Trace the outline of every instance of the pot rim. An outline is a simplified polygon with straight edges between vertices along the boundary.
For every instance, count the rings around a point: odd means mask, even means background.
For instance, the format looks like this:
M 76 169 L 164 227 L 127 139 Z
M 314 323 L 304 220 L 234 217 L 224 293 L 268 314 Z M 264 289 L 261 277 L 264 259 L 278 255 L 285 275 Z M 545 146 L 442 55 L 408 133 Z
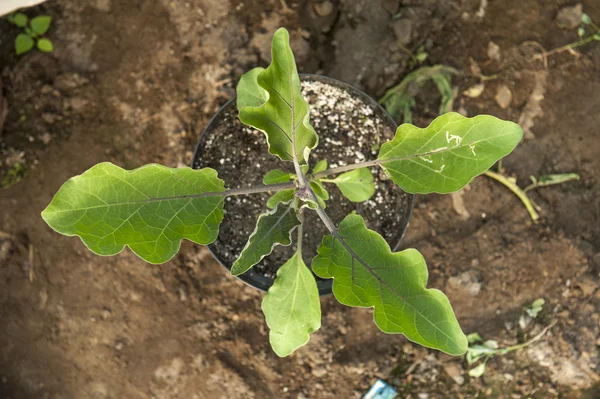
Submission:
M 387 111 L 377 101 L 360 89 L 348 83 L 323 75 L 303 73 L 299 75 L 301 80 L 308 80 L 321 82 L 353 92 L 375 108 L 380 110 L 382 115 L 396 131 L 398 125 Z M 221 116 L 222 112 L 229 108 L 238 99 L 236 94 L 229 100 L 223 104 L 211 118 L 202 131 L 194 152 L 190 165 L 193 169 L 196 160 L 201 158 L 205 140 L 206 140 L 206 133 L 211 131 Z M 255 272 L 253 267 L 246 272 L 235 277 L 250 286 L 261 291 L 267 292 L 271 285 L 267 282 L 272 280 Z M 416 194 L 407 194 L 408 198 L 407 211 L 405 216 L 407 221 L 396 244 L 392 249 L 393 253 L 398 250 L 409 226 L 413 211 Z M 328 279 L 317 282 L 320 297 L 332 294 L 333 279 Z M 229 272 L 231 267 L 226 266 L 220 258 L 215 253 L 209 245 L 205 245 L 215 260 Z

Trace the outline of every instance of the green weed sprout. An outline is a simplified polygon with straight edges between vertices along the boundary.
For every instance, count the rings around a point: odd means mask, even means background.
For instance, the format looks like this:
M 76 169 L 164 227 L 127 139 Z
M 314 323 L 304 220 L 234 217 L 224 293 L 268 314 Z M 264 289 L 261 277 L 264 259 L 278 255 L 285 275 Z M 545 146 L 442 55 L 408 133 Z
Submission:
M 52 52 L 54 48 L 52 41 L 50 39 L 43 37 L 49 29 L 51 24 L 51 17 L 46 15 L 37 16 L 30 20 L 24 13 L 19 12 L 8 15 L 9 22 L 23 29 L 23 32 L 18 35 L 15 40 L 15 49 L 17 56 L 28 52 L 36 46 L 38 50 L 47 53 Z

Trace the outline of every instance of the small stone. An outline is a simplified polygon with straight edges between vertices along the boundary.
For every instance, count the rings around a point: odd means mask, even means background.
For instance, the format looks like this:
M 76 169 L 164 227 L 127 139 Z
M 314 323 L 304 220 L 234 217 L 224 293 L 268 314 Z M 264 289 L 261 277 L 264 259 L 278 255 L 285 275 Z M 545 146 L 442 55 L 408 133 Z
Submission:
M 485 88 L 485 84 L 483 83 L 479 83 L 470 87 L 462 93 L 468 97 L 472 98 L 476 98 L 480 96 L 483 92 Z
M 495 99 L 497 103 L 502 109 L 506 109 L 510 106 L 512 99 L 512 93 L 510 89 L 505 85 L 502 85 L 498 87 Z
M 569 30 L 577 28 L 581 24 L 582 8 L 582 4 L 580 3 L 573 6 L 566 6 L 560 9 L 556 17 L 556 23 L 559 28 Z
M 327 374 L 327 370 L 323 367 L 318 367 L 312 370 L 312 375 L 318 378 L 325 376 Z
M 334 8 L 333 4 L 329 1 L 323 1 L 325 2 L 315 4 L 314 7 L 315 12 L 318 16 L 323 17 L 329 16 L 332 12 L 333 12 Z
M 41 94 L 48 94 L 52 92 L 53 91 L 53 87 L 47 84 L 46 84 L 41 87 Z
M 49 133 L 47 132 L 38 137 L 45 145 L 49 144 L 49 143 L 52 139 L 52 135 Z
M 598 289 L 599 286 L 597 282 L 588 277 L 584 277 L 584 278 L 577 282 L 576 285 L 582 292 L 585 297 L 592 295 L 596 289 Z
M 82 111 L 88 104 L 88 100 L 79 97 L 75 97 L 70 99 L 69 103 L 70 107 L 73 111 L 78 112 Z
M 454 362 L 450 362 L 443 365 L 445 372 L 459 385 L 463 385 L 465 381 L 465 378 L 463 374 L 463 370 L 459 363 Z
M 500 61 L 501 57 L 500 52 L 500 48 L 497 44 L 492 41 L 491 40 L 488 44 L 487 53 L 489 59 L 491 60 Z
M 464 291 L 472 296 L 476 296 L 480 293 L 482 285 L 479 280 L 480 280 L 477 271 L 467 271 L 462 273 L 457 276 L 453 276 L 448 279 L 448 283 L 449 287 L 455 290 L 460 291 Z
M 392 28 L 397 39 L 398 43 L 404 46 L 408 45 L 411 41 L 412 30 L 413 28 L 411 20 L 406 18 L 402 18 L 392 22 Z
M 59 90 L 65 91 L 69 91 L 77 88 L 87 84 L 89 81 L 88 79 L 76 73 L 65 73 L 56 77 L 54 83 L 54 87 Z
M 44 113 L 41 115 L 41 119 L 45 122 L 49 124 L 54 124 L 57 118 L 57 115 L 50 113 Z

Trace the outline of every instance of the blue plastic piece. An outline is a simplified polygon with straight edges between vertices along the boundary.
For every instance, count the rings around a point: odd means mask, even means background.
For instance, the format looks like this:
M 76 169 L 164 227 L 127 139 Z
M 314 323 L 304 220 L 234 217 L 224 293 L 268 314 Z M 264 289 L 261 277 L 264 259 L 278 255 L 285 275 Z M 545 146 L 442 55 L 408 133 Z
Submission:
M 398 394 L 396 390 L 391 386 L 384 381 L 379 378 L 371 387 L 367 393 L 361 399 L 392 399 L 396 398 Z

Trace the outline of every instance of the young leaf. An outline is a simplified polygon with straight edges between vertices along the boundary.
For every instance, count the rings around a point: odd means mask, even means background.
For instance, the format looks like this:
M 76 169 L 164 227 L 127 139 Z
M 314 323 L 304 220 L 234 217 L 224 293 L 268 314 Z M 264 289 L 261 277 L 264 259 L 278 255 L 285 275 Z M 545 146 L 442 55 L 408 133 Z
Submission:
M 483 362 L 481 363 L 469 371 L 469 376 L 476 378 L 480 377 L 484 374 L 486 365 L 486 362 Z
M 15 40 L 15 50 L 17 55 L 20 55 L 29 51 L 34 47 L 35 43 L 34 39 L 30 36 L 22 33 L 17 36 Z
M 332 181 L 338 186 L 338 187 L 344 196 L 352 202 L 363 202 L 368 200 L 375 192 L 374 180 L 371 171 L 367 168 L 360 168 L 342 174 Z
M 326 207 L 326 202 L 329 198 L 329 194 L 320 182 L 316 181 L 310 181 L 310 185 L 316 196 L 317 196 L 318 203 L 324 210 Z M 310 200 L 306 200 L 308 204 L 311 209 L 316 209 L 317 205 L 314 201 Z
M 105 161 L 94 166 L 79 176 L 74 177 L 65 182 L 46 209 L 42 213 L 42 217 L 49 226 L 60 233 L 69 236 L 77 235 L 90 250 L 99 255 L 116 255 L 127 246 L 135 253 L 146 261 L 156 264 L 166 262 L 178 252 L 181 239 L 185 238 L 199 244 L 209 244 L 216 239 L 223 216 L 223 198 L 224 184 L 215 170 L 208 168 L 197 170 L 186 168 L 173 169 L 154 164 L 146 165 L 132 171 L 128 171 Z
M 283 160 L 292 161 L 296 152 L 299 163 L 304 164 L 310 150 L 317 146 L 318 136 L 309 122 L 310 113 L 308 103 L 302 98 L 300 81 L 292 51 L 289 45 L 289 34 L 284 28 L 280 28 L 274 35 L 272 45 L 272 63 L 268 68 L 259 73 L 251 71 L 252 75 L 245 78 L 249 80 L 256 76 L 257 84 L 268 93 L 268 100 L 259 106 L 249 105 L 244 98 L 241 104 L 246 106 L 239 108 L 239 118 L 245 124 L 262 131 L 266 134 L 270 153 L 277 156 Z M 245 81 L 242 87 L 245 92 L 247 87 L 253 88 L 253 84 Z M 292 142 L 296 144 L 292 149 Z M 252 105 L 257 103 L 249 101 Z
M 275 169 L 270 171 L 264 176 L 263 181 L 265 185 L 281 183 L 284 183 L 292 179 L 292 175 L 279 169 Z
M 40 51 L 48 53 L 52 52 L 54 48 L 53 44 L 50 40 L 45 38 L 42 38 L 37 41 L 37 47 Z
M 10 22 L 19 27 L 22 28 L 26 27 L 28 22 L 28 17 L 23 13 L 17 13 L 13 14 L 10 14 L 8 18 Z
M 326 170 L 328 165 L 327 160 L 324 159 L 317 162 L 314 167 L 312 173 L 317 173 Z
M 431 348 L 435 348 L 452 355 L 462 355 L 467 350 L 468 342 L 457 321 L 447 297 L 439 290 L 426 288 L 428 273 L 425 261 L 420 253 L 413 249 L 392 253 L 389 246 L 380 234 L 366 228 L 363 218 L 355 214 L 350 214 L 342 222 L 337 230 L 331 235 L 325 237 L 312 264 L 314 272 L 322 278 L 334 278 L 333 292 L 338 301 L 349 306 L 374 307 L 374 321 L 383 332 L 404 334 L 409 340 Z
M 278 356 L 283 357 L 288 355 L 308 342 L 311 334 L 320 328 L 321 316 L 319 294 L 315 278 L 305 264 L 300 254 L 296 252 L 278 271 L 274 284 L 268 291 L 262 302 L 262 307 L 270 333 L 270 342 L 273 349 Z
M 237 101 L 237 108 L 239 110 L 245 107 L 259 107 L 267 101 L 269 97 L 268 92 L 259 86 L 257 79 L 259 74 L 265 69 L 261 67 L 256 67 L 246 73 L 241 77 L 236 89 Z
M 50 26 L 51 22 L 51 17 L 49 16 L 40 16 L 33 18 L 30 23 L 30 25 L 32 29 L 35 33 L 36 34 L 40 36 L 45 34 L 48 30 Z
M 294 191 L 293 189 L 291 190 L 284 190 L 276 192 L 275 194 L 268 199 L 267 203 L 267 207 L 270 209 L 274 209 L 278 203 L 283 202 L 287 202 L 291 201 L 294 197 Z
M 388 172 L 392 180 L 406 192 L 424 194 L 433 192 L 446 193 L 457 191 L 469 183 L 473 178 L 489 169 L 496 161 L 510 153 L 522 138 L 522 131 L 519 125 L 490 116 L 482 115 L 470 118 L 451 112 L 438 117 L 428 127 L 421 129 L 407 123 L 399 126 L 394 139 L 382 146 L 378 158 L 382 167 Z
M 289 203 L 278 203 L 274 209 L 260 215 L 257 221 L 256 227 L 238 258 L 231 267 L 231 275 L 238 275 L 244 273 L 266 256 L 270 254 L 276 245 L 280 245 L 287 246 L 291 244 L 291 233 L 300 223 L 297 217 L 293 204 Z
M 478 332 L 474 332 L 467 335 L 467 340 L 469 344 L 474 344 L 474 343 L 483 341 L 483 339 L 479 333 Z

